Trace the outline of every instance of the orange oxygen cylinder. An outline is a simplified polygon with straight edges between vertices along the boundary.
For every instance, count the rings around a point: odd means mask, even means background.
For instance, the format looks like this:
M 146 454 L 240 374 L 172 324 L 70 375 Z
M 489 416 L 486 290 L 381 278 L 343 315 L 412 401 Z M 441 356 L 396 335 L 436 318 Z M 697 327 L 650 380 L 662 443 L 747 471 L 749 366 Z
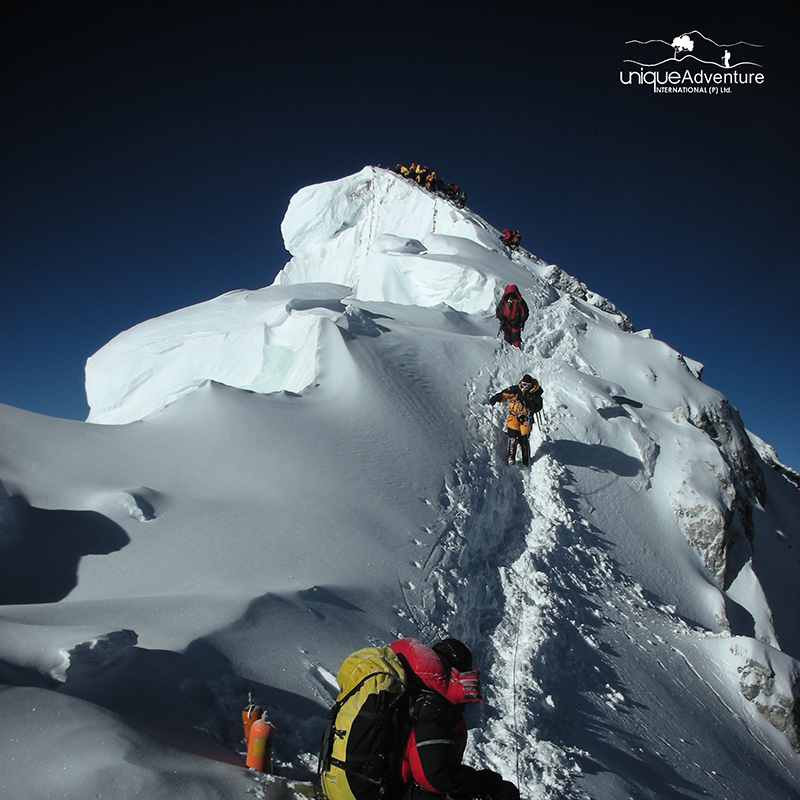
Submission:
M 263 709 L 259 706 L 252 703 L 252 693 L 250 693 L 248 697 L 248 705 L 242 712 L 242 718 L 245 742 L 248 743 L 252 726 L 256 720 L 260 719 L 263 713 Z
M 275 727 L 268 721 L 266 711 L 261 718 L 256 720 L 252 725 L 248 742 L 246 765 L 260 772 L 271 773 L 272 749 Z

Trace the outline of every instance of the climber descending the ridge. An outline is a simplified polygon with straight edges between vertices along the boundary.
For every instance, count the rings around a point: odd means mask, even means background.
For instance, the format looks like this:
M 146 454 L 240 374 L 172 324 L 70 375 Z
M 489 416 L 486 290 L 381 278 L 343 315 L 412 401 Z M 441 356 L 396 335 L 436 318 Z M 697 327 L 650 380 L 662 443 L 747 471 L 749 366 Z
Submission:
M 528 467 L 530 459 L 530 450 L 529 437 L 535 415 L 542 411 L 543 403 L 542 398 L 543 392 L 537 380 L 528 374 L 524 374 L 517 386 L 509 387 L 491 397 L 489 402 L 493 405 L 499 402 L 508 402 L 508 416 L 506 422 L 506 430 L 508 435 L 507 460 L 509 464 L 515 463 L 518 444 L 521 451 L 523 465 Z
M 529 310 L 527 304 L 520 294 L 518 287 L 514 284 L 508 284 L 505 289 L 496 309 L 496 316 L 500 323 L 500 330 L 504 335 L 505 341 L 515 347 L 521 348 L 521 332 L 529 316 Z

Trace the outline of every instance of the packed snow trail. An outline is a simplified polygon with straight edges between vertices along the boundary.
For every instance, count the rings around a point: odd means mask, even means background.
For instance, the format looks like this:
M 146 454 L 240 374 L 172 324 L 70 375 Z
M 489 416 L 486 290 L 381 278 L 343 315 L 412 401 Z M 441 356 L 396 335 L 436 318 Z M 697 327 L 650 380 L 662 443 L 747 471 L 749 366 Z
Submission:
M 484 665 L 486 699 L 472 732 L 466 759 L 492 768 L 523 787 L 523 796 L 534 799 L 562 792 L 576 766 L 566 749 L 538 735 L 536 708 L 545 708 L 552 699 L 541 694 L 546 681 L 539 668 L 557 623 L 556 597 L 543 566 L 554 559 L 554 553 L 582 524 L 560 496 L 559 467 L 546 452 L 546 436 L 537 430 L 532 433 L 532 463 L 530 469 L 505 465 L 504 407 L 498 406 L 493 416 L 486 402 L 491 393 L 517 382 L 524 371 L 539 375 L 548 382 L 550 372 L 532 367 L 527 355 L 495 343 L 492 372 L 485 370 L 467 385 L 468 405 L 462 410 L 471 438 L 464 458 L 456 461 L 440 496 L 440 519 L 425 559 L 420 562 L 422 584 L 406 588 L 406 611 L 422 637 L 429 641 L 447 635 L 456 636 L 474 645 L 477 663 Z
M 490 371 L 485 371 L 470 387 L 470 406 L 466 421 L 476 440 L 471 464 L 484 466 L 483 476 L 490 494 L 516 496 L 518 500 L 494 506 L 495 516 L 481 535 L 501 542 L 501 557 L 491 566 L 495 575 L 476 575 L 476 581 L 494 582 L 500 614 L 482 618 L 477 642 L 488 636 L 488 644 L 479 646 L 484 664 L 492 665 L 486 672 L 486 702 L 481 722 L 472 732 L 467 758 L 496 769 L 522 788 L 524 797 L 542 798 L 563 792 L 575 767 L 568 750 L 540 735 L 537 709 L 546 709 L 552 698 L 541 693 L 547 682 L 539 666 L 545 661 L 543 654 L 557 625 L 556 597 L 544 566 L 580 523 L 561 497 L 558 466 L 547 453 L 546 425 L 531 430 L 531 467 L 505 464 L 505 404 L 488 411 L 488 396 L 518 382 L 524 372 L 537 376 L 545 391 L 545 409 L 554 388 L 550 372 L 539 359 L 532 359 L 528 353 L 498 343 Z M 474 468 L 471 480 L 478 478 Z

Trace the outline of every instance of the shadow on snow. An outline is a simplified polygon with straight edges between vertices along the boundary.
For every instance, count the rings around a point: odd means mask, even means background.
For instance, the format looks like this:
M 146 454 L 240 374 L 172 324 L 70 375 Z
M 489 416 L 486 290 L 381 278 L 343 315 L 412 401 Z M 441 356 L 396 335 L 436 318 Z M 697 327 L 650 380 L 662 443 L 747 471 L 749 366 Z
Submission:
M 124 528 L 96 511 L 50 510 L 33 507 L 21 496 L 8 497 L 0 511 L 0 605 L 54 603 L 64 599 L 77 585 L 79 560 L 86 555 L 106 555 L 126 547 L 130 540 Z

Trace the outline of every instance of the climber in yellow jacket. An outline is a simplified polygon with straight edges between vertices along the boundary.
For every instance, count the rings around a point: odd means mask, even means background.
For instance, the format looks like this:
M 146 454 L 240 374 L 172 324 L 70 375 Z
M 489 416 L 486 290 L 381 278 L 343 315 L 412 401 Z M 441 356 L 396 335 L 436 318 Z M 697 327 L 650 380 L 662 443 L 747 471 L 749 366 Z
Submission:
M 523 465 L 528 467 L 530 459 L 529 435 L 532 427 L 534 415 L 542 410 L 542 398 L 543 392 L 537 380 L 528 374 L 524 374 L 517 386 L 509 387 L 491 397 L 489 402 L 493 405 L 499 402 L 508 402 L 508 416 L 506 422 L 506 430 L 508 437 L 507 460 L 509 464 L 515 463 L 518 444 L 521 451 Z

